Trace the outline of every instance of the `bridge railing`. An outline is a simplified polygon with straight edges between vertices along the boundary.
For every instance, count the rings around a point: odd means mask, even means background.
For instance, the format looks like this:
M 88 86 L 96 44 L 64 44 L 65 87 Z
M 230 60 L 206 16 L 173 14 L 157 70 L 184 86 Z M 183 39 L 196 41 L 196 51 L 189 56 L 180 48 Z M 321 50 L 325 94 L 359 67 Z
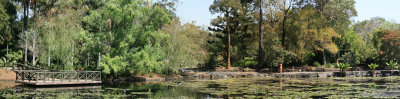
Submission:
M 43 83 L 50 82 L 77 82 L 96 81 L 101 81 L 101 72 L 99 71 L 57 71 L 57 72 L 45 70 L 17 70 L 13 72 L 17 73 L 16 74 L 16 80 L 20 81 L 40 83 L 43 82 Z

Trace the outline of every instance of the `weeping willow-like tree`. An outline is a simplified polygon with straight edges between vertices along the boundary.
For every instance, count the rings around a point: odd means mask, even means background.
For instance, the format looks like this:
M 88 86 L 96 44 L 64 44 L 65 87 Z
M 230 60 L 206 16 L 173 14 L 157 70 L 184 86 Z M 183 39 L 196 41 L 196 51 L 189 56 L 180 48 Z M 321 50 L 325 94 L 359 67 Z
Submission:
M 104 1 L 102 6 L 95 10 L 89 12 L 88 16 L 84 17 L 83 21 L 85 27 L 91 35 L 88 48 L 94 56 L 97 52 L 101 57 L 99 69 L 103 70 L 106 74 L 115 74 L 130 71 L 139 74 L 162 73 L 164 64 L 162 61 L 165 57 L 165 55 L 162 51 L 162 47 L 167 43 L 168 35 L 159 30 L 166 24 L 170 22 L 172 17 L 168 10 L 161 6 L 150 6 L 146 1 L 140 0 L 134 1 L 115 0 L 111 1 Z M 114 61 L 125 62 L 128 64 L 118 64 Z M 114 72 L 106 72 L 110 70 Z

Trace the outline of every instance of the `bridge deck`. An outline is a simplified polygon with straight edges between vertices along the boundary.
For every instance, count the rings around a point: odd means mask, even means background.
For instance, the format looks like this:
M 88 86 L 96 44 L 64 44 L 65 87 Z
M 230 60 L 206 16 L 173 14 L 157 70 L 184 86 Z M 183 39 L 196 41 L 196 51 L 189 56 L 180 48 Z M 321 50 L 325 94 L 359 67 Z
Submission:
M 84 81 L 70 81 L 72 82 L 68 81 L 50 81 L 38 80 L 38 82 L 34 81 L 28 82 L 30 81 L 24 80 L 26 81 L 19 80 L 14 81 L 20 83 L 21 83 L 29 85 L 72 85 L 87 84 L 99 84 L 103 82 L 101 81 L 90 80 Z

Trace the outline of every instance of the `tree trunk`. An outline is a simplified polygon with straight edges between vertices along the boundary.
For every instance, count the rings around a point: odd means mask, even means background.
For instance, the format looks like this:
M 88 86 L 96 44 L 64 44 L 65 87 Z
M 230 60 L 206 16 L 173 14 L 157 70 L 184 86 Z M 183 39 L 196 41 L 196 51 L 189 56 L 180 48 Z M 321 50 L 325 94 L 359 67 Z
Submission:
M 27 30 L 28 26 L 28 15 L 29 11 L 28 13 L 28 7 L 26 6 L 30 5 L 28 3 L 29 0 L 23 0 L 23 7 L 24 13 L 23 11 L 24 15 L 24 26 L 25 32 Z
M 72 54 L 71 58 L 72 56 L 71 62 L 71 66 L 74 66 L 74 44 L 72 44 Z
M 89 59 L 90 61 L 89 57 L 90 58 L 88 54 L 87 57 L 85 64 L 85 67 L 89 66 Z
M 22 3 L 23 7 L 23 11 L 24 19 L 24 31 L 27 31 L 27 20 L 28 22 L 27 17 L 27 5 L 25 0 L 22 1 L 23 5 Z M 23 35 L 25 35 L 24 38 L 25 36 L 24 40 L 25 38 L 24 47 L 25 51 L 24 56 L 24 64 L 27 65 L 27 51 L 28 53 L 27 44 L 27 40 L 26 33 Z
M 281 45 L 285 51 L 285 46 L 284 48 L 285 43 L 286 29 L 285 25 L 287 17 L 285 15 L 282 22 L 283 26 L 282 24 L 282 34 Z
M 225 16 L 226 16 L 227 20 L 226 27 L 228 36 L 228 40 L 227 53 L 227 64 L 226 69 L 229 69 L 231 65 L 230 62 L 230 51 L 231 39 L 230 34 L 231 36 L 230 32 L 229 23 L 229 12 L 227 12 Z
M 97 67 L 99 68 L 100 67 L 101 57 L 101 53 L 99 51 L 98 56 L 98 63 Z
M 6 48 L 6 55 L 10 54 L 9 53 L 9 43 L 7 41 Z
M 36 66 L 36 61 L 35 56 L 36 58 L 36 51 L 37 53 L 36 48 L 36 34 L 33 35 L 32 44 L 33 49 L 32 52 L 32 57 L 33 59 L 32 60 L 33 66 Z
M 376 73 L 375 70 L 372 70 L 372 77 L 376 77 Z
M 28 47 L 27 42 L 27 37 L 25 35 L 25 43 L 24 48 L 25 46 L 24 50 L 25 48 L 24 59 L 24 64 L 27 65 L 27 54 L 28 52 L 27 45 Z
M 263 22 L 262 18 L 263 20 L 262 15 L 262 3 L 263 5 L 262 0 L 260 0 L 260 9 L 259 7 L 260 11 L 260 15 L 259 13 L 260 18 L 259 27 L 259 51 L 258 55 L 259 53 L 258 60 L 258 67 L 261 68 L 262 68 L 263 53 L 262 46 L 262 44 L 263 40 L 262 42 L 263 37 L 262 32 L 263 34 L 262 30 L 262 26 Z
M 50 68 L 50 63 L 51 57 L 52 56 L 48 55 L 48 68 Z
M 326 65 L 327 63 L 326 59 L 325 50 L 322 51 L 323 59 L 323 65 Z

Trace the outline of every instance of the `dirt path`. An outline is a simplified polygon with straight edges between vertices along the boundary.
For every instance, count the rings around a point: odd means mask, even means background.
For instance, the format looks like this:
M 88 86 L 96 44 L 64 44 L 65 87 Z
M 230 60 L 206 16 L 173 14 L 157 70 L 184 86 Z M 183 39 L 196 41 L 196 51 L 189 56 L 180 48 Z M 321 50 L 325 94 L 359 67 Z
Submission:
M 5 68 L 0 68 L 0 80 L 13 81 L 15 80 L 16 74 L 10 70 L 6 70 Z

